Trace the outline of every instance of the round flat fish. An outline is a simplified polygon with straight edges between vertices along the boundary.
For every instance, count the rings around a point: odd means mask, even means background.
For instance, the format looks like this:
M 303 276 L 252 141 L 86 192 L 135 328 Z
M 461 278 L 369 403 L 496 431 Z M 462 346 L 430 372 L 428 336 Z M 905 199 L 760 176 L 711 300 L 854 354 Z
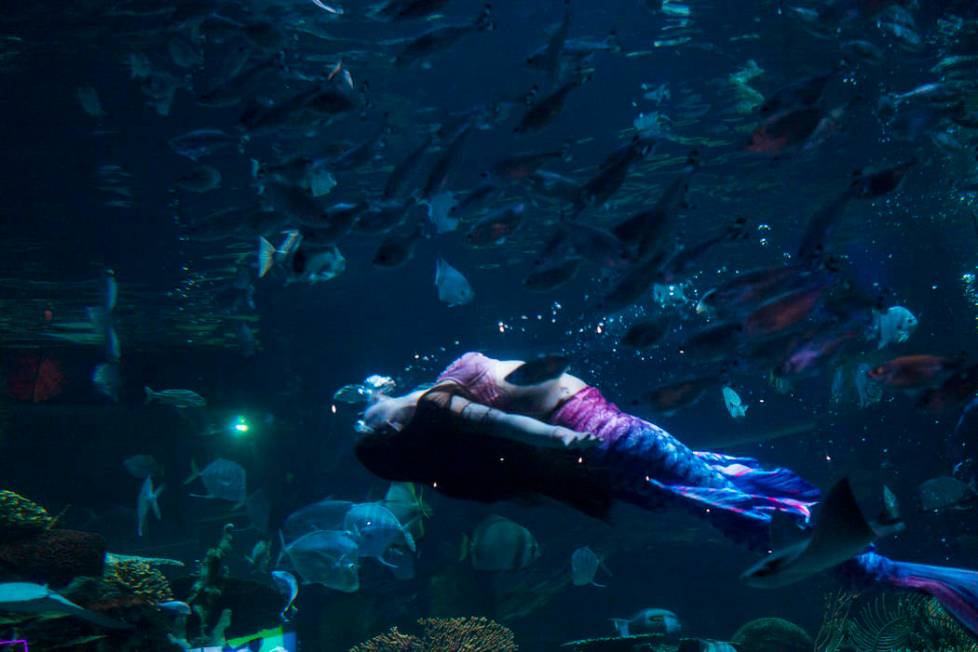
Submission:
M 474 569 L 484 571 L 511 571 L 523 569 L 540 557 L 539 544 L 529 530 L 513 521 L 500 516 L 490 516 L 479 524 L 473 533 L 467 549 Z
M 344 592 L 356 592 L 359 587 L 358 562 L 359 552 L 356 540 L 348 532 L 334 531 L 318 531 L 307 534 L 286 546 L 285 551 L 295 570 L 306 584 L 318 583 L 330 588 Z

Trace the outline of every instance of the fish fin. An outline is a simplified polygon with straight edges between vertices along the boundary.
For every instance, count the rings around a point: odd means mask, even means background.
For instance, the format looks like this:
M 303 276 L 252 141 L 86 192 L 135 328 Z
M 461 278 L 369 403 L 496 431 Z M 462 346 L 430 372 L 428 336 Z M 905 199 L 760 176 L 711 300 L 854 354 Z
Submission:
M 629 620 L 620 618 L 610 618 L 609 620 L 611 621 L 613 626 L 617 631 L 620 637 L 625 637 L 630 636 L 629 630 L 630 622 Z
M 280 550 L 275 563 L 275 567 L 279 567 L 283 558 L 286 553 L 286 544 L 283 532 L 280 528 L 278 532 L 279 536 Z
M 590 583 L 590 585 L 600 588 L 607 588 L 606 584 L 601 584 L 596 582 L 592 580 Z
M 460 562 L 465 560 L 469 555 L 471 548 L 471 540 L 467 534 L 463 534 L 460 546 L 458 561 Z
M 271 268 L 273 264 L 276 251 L 275 246 L 262 236 L 259 239 L 258 263 L 259 273 L 259 278 L 263 278 Z
M 402 532 L 405 538 L 406 544 L 411 551 L 412 552 L 416 552 L 416 543 L 413 536 L 406 529 L 402 527 Z
M 145 398 L 145 403 L 148 404 L 152 402 L 156 393 L 148 386 L 144 386 Z
M 199 477 L 200 477 L 200 472 L 198 468 L 194 459 L 192 457 L 191 462 L 191 474 L 188 478 L 184 480 L 184 485 L 187 485 L 191 483 Z
M 381 564 L 390 568 L 396 568 L 398 567 L 394 564 L 385 560 L 382 555 L 378 555 L 374 558 Z
M 809 547 L 810 551 L 815 554 L 836 548 L 841 544 L 865 546 L 877 537 L 871 526 L 865 519 L 852 491 L 848 478 L 843 478 L 834 485 L 824 497 Z

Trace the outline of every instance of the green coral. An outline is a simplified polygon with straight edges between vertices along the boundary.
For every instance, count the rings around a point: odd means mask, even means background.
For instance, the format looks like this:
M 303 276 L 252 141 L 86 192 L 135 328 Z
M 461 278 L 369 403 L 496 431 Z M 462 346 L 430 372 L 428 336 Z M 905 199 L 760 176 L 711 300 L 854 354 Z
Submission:
M 222 536 L 217 545 L 208 550 L 201 564 L 198 576 L 192 587 L 191 592 L 187 600 L 198 620 L 198 635 L 190 639 L 190 647 L 198 647 L 212 645 L 224 645 L 224 634 L 231 622 L 231 609 L 223 609 L 215 620 L 215 607 L 223 592 L 225 580 L 230 574 L 224 562 L 232 551 L 231 547 L 233 524 L 224 525 Z M 181 634 L 177 639 L 186 639 Z

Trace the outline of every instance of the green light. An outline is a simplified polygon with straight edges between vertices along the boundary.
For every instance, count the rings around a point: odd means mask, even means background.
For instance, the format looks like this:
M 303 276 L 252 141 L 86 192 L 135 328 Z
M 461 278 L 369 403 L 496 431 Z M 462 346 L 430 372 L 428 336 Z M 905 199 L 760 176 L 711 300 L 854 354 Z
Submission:
M 235 422 L 233 423 L 231 427 L 235 435 L 240 436 L 244 435 L 250 432 L 250 426 L 247 420 L 244 416 L 239 416 Z

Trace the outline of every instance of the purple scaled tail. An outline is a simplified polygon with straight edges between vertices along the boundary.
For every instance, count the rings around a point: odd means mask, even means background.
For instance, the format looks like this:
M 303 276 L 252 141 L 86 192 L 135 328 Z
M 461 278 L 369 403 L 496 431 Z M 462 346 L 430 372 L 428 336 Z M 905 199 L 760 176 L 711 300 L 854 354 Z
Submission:
M 949 567 L 895 561 L 873 552 L 867 552 L 856 557 L 842 566 L 841 570 L 852 579 L 874 582 L 900 589 L 916 590 L 936 598 L 946 611 L 978 639 L 978 572 Z

